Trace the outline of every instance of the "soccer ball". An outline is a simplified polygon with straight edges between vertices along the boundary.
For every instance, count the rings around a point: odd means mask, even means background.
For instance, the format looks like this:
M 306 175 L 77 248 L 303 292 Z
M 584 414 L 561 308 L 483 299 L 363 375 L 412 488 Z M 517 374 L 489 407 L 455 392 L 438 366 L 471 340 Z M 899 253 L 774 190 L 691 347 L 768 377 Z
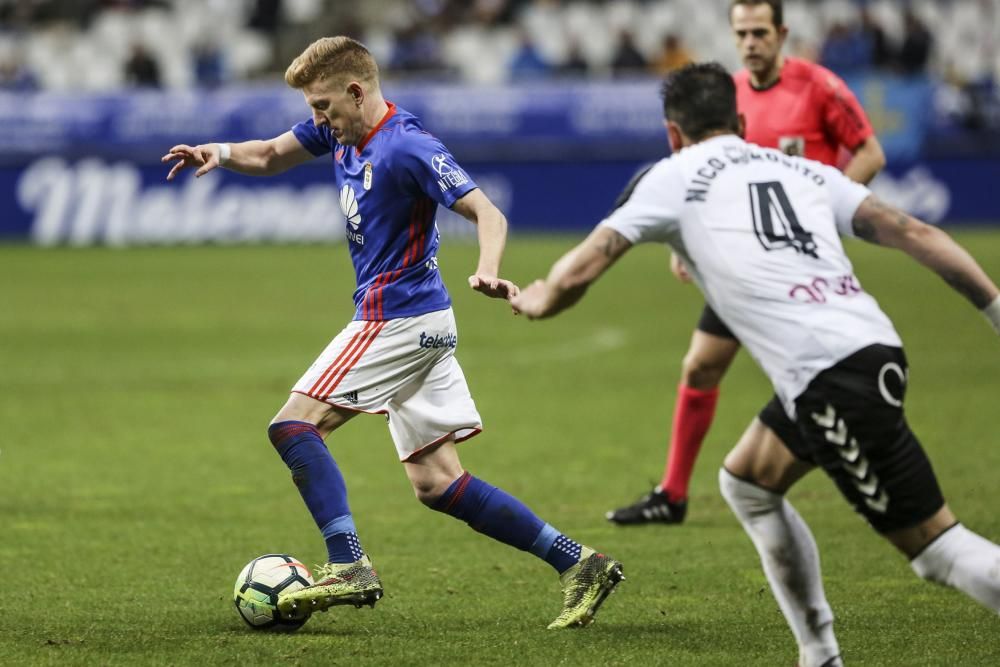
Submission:
M 286 554 L 267 554 L 254 559 L 243 568 L 236 581 L 234 592 L 234 601 L 238 614 L 250 627 L 260 630 L 295 631 L 303 625 L 306 619 L 293 620 L 282 617 L 277 608 L 279 594 L 295 591 L 313 584 L 310 572 L 300 561 Z

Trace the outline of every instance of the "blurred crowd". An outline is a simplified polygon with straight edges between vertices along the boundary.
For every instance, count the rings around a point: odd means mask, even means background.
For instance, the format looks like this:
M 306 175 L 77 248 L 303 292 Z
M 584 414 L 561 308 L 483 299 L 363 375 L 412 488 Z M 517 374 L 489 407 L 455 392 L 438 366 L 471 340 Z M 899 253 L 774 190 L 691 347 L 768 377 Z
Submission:
M 835 22 L 829 27 L 819 52 L 819 62 L 833 71 L 844 74 L 869 68 L 886 68 L 905 74 L 916 74 L 926 71 L 930 58 L 933 45 L 933 36 L 924 23 L 910 7 L 904 8 L 902 14 L 903 31 L 897 43 L 890 39 L 880 22 L 869 9 L 862 7 L 855 22 L 851 23 Z
M 728 0 L 368 0 L 359 4 L 325 0 L 0 0 L 0 88 L 23 90 L 35 88 L 105 90 L 127 87 L 214 87 L 233 81 L 278 78 L 286 65 L 309 41 L 326 34 L 349 34 L 367 43 L 383 66 L 386 78 L 416 76 L 481 83 L 560 77 L 613 77 L 662 74 L 695 59 L 717 59 L 733 69 L 739 65 L 727 22 Z M 991 86 L 1000 76 L 1000 11 L 995 0 L 785 0 L 786 23 L 791 30 L 786 52 L 821 62 L 841 75 L 876 68 L 907 75 L 930 73 L 961 88 Z

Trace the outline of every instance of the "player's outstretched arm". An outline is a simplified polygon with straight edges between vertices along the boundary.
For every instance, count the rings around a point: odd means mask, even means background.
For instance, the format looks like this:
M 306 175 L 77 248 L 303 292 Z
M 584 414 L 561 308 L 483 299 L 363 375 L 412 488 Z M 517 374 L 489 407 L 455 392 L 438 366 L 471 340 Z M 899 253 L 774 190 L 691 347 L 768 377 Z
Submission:
M 971 255 L 945 232 L 938 228 L 927 224 L 881 201 L 873 195 L 866 198 L 857 209 L 852 222 L 854 230 L 858 237 L 873 243 L 900 249 L 937 274 L 984 313 L 996 330 L 1000 334 L 1000 290 Z
M 586 239 L 556 262 L 545 280 L 536 280 L 511 301 L 514 311 L 534 320 L 552 316 L 573 305 L 582 298 L 590 284 L 597 280 L 603 272 L 619 259 L 633 245 L 618 232 L 608 227 L 599 226 Z
M 254 140 L 245 142 L 224 144 L 213 143 L 194 146 L 180 145 L 172 147 L 168 153 L 161 158 L 162 163 L 175 162 L 167 176 L 167 181 L 172 180 L 182 171 L 190 167 L 196 168 L 195 176 L 199 177 L 218 167 L 223 166 L 227 169 L 250 175 L 273 175 L 310 160 L 315 157 L 303 147 L 293 133 L 290 131 L 269 140 Z
M 468 278 L 469 285 L 473 289 L 494 298 L 509 299 L 519 293 L 519 288 L 512 282 L 499 277 L 501 262 L 505 246 L 507 230 L 507 220 L 501 211 L 478 189 L 474 189 L 456 201 L 452 206 L 453 210 L 477 225 L 480 254 L 476 272 Z

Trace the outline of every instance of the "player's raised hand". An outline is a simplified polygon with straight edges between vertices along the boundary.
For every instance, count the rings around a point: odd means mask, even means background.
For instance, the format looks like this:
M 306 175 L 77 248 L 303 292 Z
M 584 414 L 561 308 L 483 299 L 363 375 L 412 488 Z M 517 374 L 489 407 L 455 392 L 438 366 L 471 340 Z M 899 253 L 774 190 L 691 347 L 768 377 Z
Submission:
M 471 288 L 492 298 L 500 298 L 509 300 L 520 292 L 518 286 L 510 281 L 493 276 L 478 273 L 468 277 L 468 281 Z
M 218 144 L 205 144 L 192 147 L 187 145 L 178 145 L 171 148 L 169 152 L 160 159 L 162 163 L 176 162 L 168 174 L 166 180 L 170 181 L 179 173 L 189 167 L 198 167 L 195 176 L 199 177 L 220 165 L 220 150 Z

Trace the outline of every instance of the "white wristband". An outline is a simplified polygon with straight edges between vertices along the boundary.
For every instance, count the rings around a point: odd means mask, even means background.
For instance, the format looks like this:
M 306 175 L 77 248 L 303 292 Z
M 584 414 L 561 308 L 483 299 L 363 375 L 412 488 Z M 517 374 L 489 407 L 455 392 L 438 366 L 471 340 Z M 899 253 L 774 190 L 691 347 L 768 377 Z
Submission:
M 981 311 L 993 327 L 998 334 L 1000 334 L 1000 295 L 995 300 Z
M 220 166 L 225 165 L 229 160 L 231 156 L 231 146 L 227 143 L 217 143 L 216 145 L 218 146 L 220 154 L 219 161 Z

